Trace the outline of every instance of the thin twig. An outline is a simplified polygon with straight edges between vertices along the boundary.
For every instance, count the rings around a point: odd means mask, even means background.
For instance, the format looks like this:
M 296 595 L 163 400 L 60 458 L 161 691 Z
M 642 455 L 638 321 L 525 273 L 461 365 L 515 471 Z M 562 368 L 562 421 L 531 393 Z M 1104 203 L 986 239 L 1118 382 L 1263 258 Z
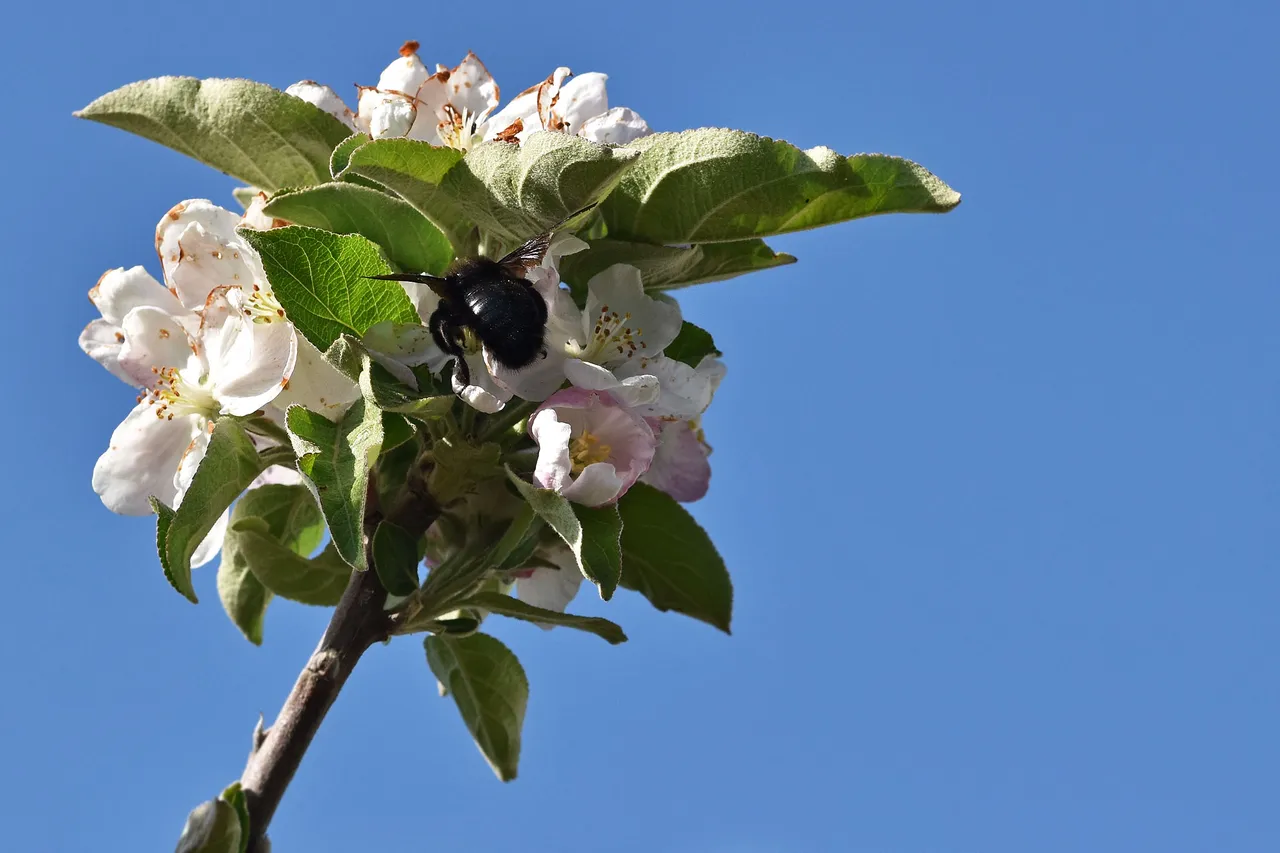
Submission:
M 390 637 L 391 621 L 384 609 L 387 594 L 373 565 L 372 532 L 384 516 L 417 535 L 426 531 L 438 513 L 419 474 L 412 475 L 403 495 L 385 515 L 380 508 L 377 489 L 371 473 L 365 521 L 366 551 L 369 567 L 365 572 L 354 571 L 318 646 L 299 676 L 273 725 L 264 732 L 255 729 L 254 745 L 241 781 L 249 814 L 250 834 L 249 853 L 260 853 L 265 847 L 262 842 L 272 818 L 311 741 L 358 660 L 369 647 Z

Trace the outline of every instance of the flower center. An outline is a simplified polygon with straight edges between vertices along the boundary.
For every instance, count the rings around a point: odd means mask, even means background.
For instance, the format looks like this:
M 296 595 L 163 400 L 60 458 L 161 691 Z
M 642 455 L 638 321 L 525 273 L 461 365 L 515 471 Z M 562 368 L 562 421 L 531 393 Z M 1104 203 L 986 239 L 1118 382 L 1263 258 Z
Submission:
M 647 348 L 647 344 L 638 338 L 644 330 L 630 326 L 631 313 L 627 312 L 620 314 L 605 305 L 601 308 L 595 321 L 590 342 L 584 355 L 584 359 L 598 363 L 618 359 L 630 359 L 638 352 Z
M 215 416 L 219 408 L 210 391 L 198 378 L 194 381 L 176 368 L 151 368 L 157 377 L 151 389 L 144 391 L 138 398 L 138 402 L 146 402 L 153 407 L 157 418 L 168 420 L 195 414 L 207 418 Z
M 253 284 L 250 291 L 243 291 L 246 297 L 241 304 L 242 313 L 256 323 L 270 323 L 285 319 L 285 312 L 271 290 L 262 288 L 257 284 Z
M 459 150 L 468 151 L 474 142 L 478 127 L 485 116 L 474 114 L 467 108 L 460 109 L 451 104 L 447 104 L 442 108 L 447 117 L 445 121 L 439 124 L 438 131 L 444 145 Z
M 578 475 L 589 464 L 608 461 L 611 453 L 611 447 L 601 441 L 600 437 L 588 431 L 584 431 L 581 435 L 571 440 L 569 449 L 573 475 Z

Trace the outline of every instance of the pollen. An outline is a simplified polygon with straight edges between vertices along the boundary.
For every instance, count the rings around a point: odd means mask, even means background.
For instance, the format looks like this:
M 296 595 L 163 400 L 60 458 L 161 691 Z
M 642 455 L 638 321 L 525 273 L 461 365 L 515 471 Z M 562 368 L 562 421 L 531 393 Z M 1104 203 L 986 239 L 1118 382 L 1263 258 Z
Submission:
M 569 449 L 572 466 L 572 473 L 577 476 L 589 464 L 608 461 L 611 454 L 611 446 L 602 442 L 600 437 L 588 431 L 584 431 L 581 435 L 571 440 Z

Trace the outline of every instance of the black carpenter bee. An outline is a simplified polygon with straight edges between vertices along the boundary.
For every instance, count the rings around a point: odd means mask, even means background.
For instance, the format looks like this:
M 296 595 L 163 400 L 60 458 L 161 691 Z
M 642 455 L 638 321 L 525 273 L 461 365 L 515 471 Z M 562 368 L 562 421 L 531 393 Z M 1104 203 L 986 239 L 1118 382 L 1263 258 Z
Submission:
M 371 276 L 376 279 L 423 283 L 440 297 L 440 303 L 428 320 L 428 327 L 434 341 L 445 353 L 454 356 L 453 384 L 456 391 L 470 384 L 470 371 L 465 360 L 467 332 L 473 333 L 499 364 L 511 369 L 523 368 L 545 355 L 544 336 L 549 311 L 544 299 L 525 275 L 543 261 L 554 234 L 553 230 L 529 240 L 499 260 L 478 257 L 457 260 L 443 277 L 406 273 Z

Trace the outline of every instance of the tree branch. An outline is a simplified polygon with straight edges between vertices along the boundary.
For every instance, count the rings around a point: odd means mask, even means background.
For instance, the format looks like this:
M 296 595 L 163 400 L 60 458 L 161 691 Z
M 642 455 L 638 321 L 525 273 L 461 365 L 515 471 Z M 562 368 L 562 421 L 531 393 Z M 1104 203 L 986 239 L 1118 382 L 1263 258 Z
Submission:
M 353 571 L 348 584 L 317 647 L 300 674 L 273 725 L 263 733 L 260 722 L 254 733 L 254 745 L 241 780 L 250 819 L 249 853 L 262 853 L 267 827 L 316 732 L 358 660 L 369 647 L 390 637 L 391 620 L 384 609 L 387 595 L 374 566 L 372 550 L 373 531 L 385 516 L 417 536 L 426 531 L 439 513 L 420 476 L 413 476 L 395 507 L 384 515 L 380 507 L 377 488 L 371 471 L 368 488 L 365 521 L 365 545 L 369 568 L 365 572 Z

